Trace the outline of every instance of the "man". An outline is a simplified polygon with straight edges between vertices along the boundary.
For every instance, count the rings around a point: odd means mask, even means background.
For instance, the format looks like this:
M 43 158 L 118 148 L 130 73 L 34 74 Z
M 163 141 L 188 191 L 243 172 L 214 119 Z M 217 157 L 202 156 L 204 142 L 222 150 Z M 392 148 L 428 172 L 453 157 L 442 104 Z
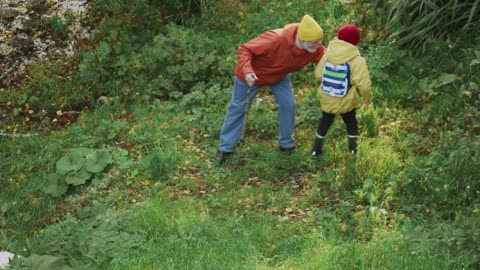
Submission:
M 246 109 L 257 93 L 261 86 L 269 86 L 278 105 L 279 137 L 279 151 L 290 153 L 295 149 L 295 142 L 293 138 L 293 133 L 295 122 L 295 113 L 296 103 L 289 74 L 299 70 L 311 62 L 318 63 L 327 49 L 322 45 L 323 31 L 319 24 L 309 15 L 305 15 L 300 23 L 288 24 L 283 28 L 266 31 L 238 48 L 238 61 L 235 71 L 235 76 L 231 100 L 220 135 L 219 152 L 220 163 L 224 162 L 233 152 L 236 145 L 240 139 L 245 120 Z M 249 91 L 251 96 L 246 98 Z

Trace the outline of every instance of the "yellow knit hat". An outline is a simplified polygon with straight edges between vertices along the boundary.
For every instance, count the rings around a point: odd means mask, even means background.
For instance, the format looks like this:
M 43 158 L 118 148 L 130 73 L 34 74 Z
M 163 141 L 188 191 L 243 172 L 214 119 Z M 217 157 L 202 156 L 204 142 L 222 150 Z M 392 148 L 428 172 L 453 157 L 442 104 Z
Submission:
M 305 15 L 302 19 L 302 20 L 298 28 L 298 32 L 297 36 L 299 40 L 305 41 L 323 40 L 323 31 L 319 24 L 310 16 L 309 15 Z

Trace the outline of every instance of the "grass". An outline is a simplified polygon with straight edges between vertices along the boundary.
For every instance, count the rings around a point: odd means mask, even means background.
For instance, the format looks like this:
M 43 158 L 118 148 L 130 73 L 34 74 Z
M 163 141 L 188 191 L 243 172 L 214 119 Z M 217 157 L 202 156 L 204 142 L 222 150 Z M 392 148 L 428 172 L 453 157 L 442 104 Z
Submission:
M 471 99 L 468 113 L 453 119 L 451 109 L 460 104 L 450 95 L 429 96 L 425 89 L 414 86 L 421 62 L 408 57 L 389 44 L 365 52 L 375 84 L 373 106 L 359 108 L 357 114 L 360 124 L 359 155 L 353 159 L 348 151 L 345 127 L 338 116 L 327 136 L 323 158 L 313 160 L 309 154 L 320 113 L 311 71 L 306 69 L 292 76 L 297 100 L 296 152 L 290 156 L 278 151 L 277 107 L 268 91 L 261 91 L 249 113 L 245 136 L 233 158 L 221 167 L 217 162 L 216 156 L 219 132 L 223 121 L 230 91 L 219 84 L 207 90 L 197 87 L 188 97 L 174 101 L 145 101 L 154 96 L 137 99 L 128 106 L 117 99 L 80 114 L 73 124 L 31 137 L 0 137 L 0 249 L 24 256 L 33 269 L 42 265 L 47 269 L 56 269 L 48 256 L 56 256 L 59 264 L 76 269 L 474 269 L 479 260 L 477 255 L 478 185 L 474 184 L 478 173 L 478 127 L 474 120 L 478 112 Z M 122 169 L 113 164 L 102 172 L 107 180 L 100 185 L 92 183 L 70 187 L 64 196 L 56 198 L 44 194 L 45 176 L 56 169 L 56 162 L 67 154 L 70 148 L 99 149 L 112 147 L 128 150 L 128 161 Z M 268 26 L 262 13 L 253 13 L 246 19 L 245 26 L 234 24 L 241 30 L 248 25 L 251 31 Z M 270 23 L 277 25 L 279 13 L 294 18 L 303 7 L 288 4 L 287 11 L 268 11 Z M 43 119 L 41 130 L 46 131 L 52 119 L 59 116 L 54 113 Z M 256 1 L 257 6 L 267 9 L 287 6 Z M 324 28 L 329 36 L 338 20 L 328 20 Z M 339 4 L 330 3 L 327 14 L 341 11 Z M 142 89 L 146 85 L 152 90 L 152 83 L 134 79 Z M 8 133 L 16 128 L 15 123 L 8 123 Z M 230 42 L 244 36 L 236 33 Z M 471 84 L 470 96 L 476 91 Z M 45 73 L 40 81 L 51 76 Z M 25 113 L 16 118 L 24 120 Z
M 371 138 L 363 136 L 360 140 L 360 153 L 356 161 L 349 156 L 342 122 L 338 118 L 328 136 L 325 158 L 318 160 L 308 158 L 314 125 L 296 131 L 298 151 L 290 156 L 278 151 L 274 129 L 261 129 L 265 122 L 276 118 L 276 111 L 267 104 L 261 104 L 258 112 L 251 111 L 243 149 L 231 162 L 220 167 L 216 162 L 216 145 L 218 139 L 211 130 L 202 130 L 192 125 L 188 115 L 167 104 L 123 106 L 105 105 L 90 113 L 83 113 L 76 123 L 51 135 L 26 138 L 2 138 L 2 149 L 7 159 L 2 160 L 2 173 L 7 189 L 2 189 L 2 205 L 8 205 L 2 216 L 4 237 L 0 247 L 25 256 L 40 251 L 23 246 L 24 239 L 34 240 L 39 237 L 38 230 L 69 215 L 77 216 L 77 209 L 99 200 L 108 205 L 113 205 L 131 217 L 130 226 L 144 235 L 145 243 L 139 248 L 132 248 L 128 253 L 102 264 L 102 269 L 406 269 L 443 269 L 449 264 L 448 258 L 433 257 L 428 252 L 416 253 L 409 249 L 402 232 L 410 217 L 402 216 L 395 208 L 402 183 L 404 152 L 398 150 L 395 126 L 384 127 L 382 135 Z M 65 153 L 64 149 L 80 146 L 94 148 L 109 146 L 125 148 L 134 164 L 131 168 L 115 177 L 106 188 L 92 186 L 78 187 L 62 199 L 53 199 L 42 193 L 42 178 Z M 378 112 L 380 122 L 386 121 L 390 114 Z M 307 94 L 298 98 L 300 104 L 309 103 Z M 82 257 L 72 258 L 76 265 L 82 265 Z M 212 125 L 221 126 L 220 117 Z
M 51 161 L 60 157 L 63 147 L 63 143 L 49 144 L 45 144 L 46 138 L 40 136 L 38 137 L 12 138 L 4 138 L 0 139 L 0 147 L 3 153 L 0 163 L 0 181 L 2 198 L 1 203 L 2 211 L 2 215 L 1 219 L 4 226 L 14 235 L 20 239 L 30 234 L 38 227 L 42 227 L 51 222 L 50 217 L 44 215 L 44 213 L 53 213 L 55 209 L 54 204 L 54 199 L 41 195 L 42 182 L 40 174 L 44 174 L 44 170 L 53 165 Z M 66 139 L 61 141 L 68 143 Z M 25 224 L 22 226 L 16 226 L 19 224 Z M 51 139 L 55 140 L 53 135 Z
M 173 201 L 165 196 L 161 197 L 135 209 L 136 225 L 146 231 L 149 242 L 142 250 L 114 260 L 106 269 L 284 269 L 442 269 L 446 264 L 445 258 L 435 258 L 427 254 L 419 254 L 409 251 L 403 241 L 401 233 L 396 230 L 387 230 L 381 227 L 375 229 L 375 236 L 371 241 L 348 240 L 338 236 L 340 229 L 334 227 L 339 224 L 315 225 L 315 220 L 295 222 L 282 218 L 275 214 L 260 214 L 250 211 L 228 217 L 211 213 L 211 207 L 206 203 L 193 197 L 186 197 Z M 217 197 L 224 197 L 224 194 L 218 194 Z

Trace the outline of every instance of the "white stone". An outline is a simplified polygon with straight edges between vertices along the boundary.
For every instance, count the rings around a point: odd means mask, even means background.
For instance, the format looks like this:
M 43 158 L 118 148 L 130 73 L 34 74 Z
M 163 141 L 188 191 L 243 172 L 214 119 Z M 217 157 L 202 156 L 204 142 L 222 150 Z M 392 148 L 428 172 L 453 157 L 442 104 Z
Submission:
M 9 259 L 14 257 L 16 255 L 9 252 L 4 251 L 0 251 L 0 268 L 2 269 L 9 266 Z
M 5 56 L 11 53 L 14 49 L 9 46 L 6 44 L 0 44 L 0 54 L 1 56 Z
M 65 12 L 68 10 L 70 10 L 75 13 L 80 13 L 85 11 L 86 7 L 86 0 L 72 0 L 68 1 L 65 1 L 61 7 L 64 11 Z

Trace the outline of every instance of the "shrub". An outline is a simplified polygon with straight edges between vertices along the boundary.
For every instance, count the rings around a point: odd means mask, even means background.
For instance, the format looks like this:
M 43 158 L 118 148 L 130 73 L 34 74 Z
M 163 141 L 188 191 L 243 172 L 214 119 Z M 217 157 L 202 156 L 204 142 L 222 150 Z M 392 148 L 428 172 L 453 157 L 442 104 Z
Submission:
M 433 148 L 430 156 L 419 157 L 407 166 L 405 178 L 407 179 L 406 192 L 406 198 L 412 203 L 420 205 L 430 211 L 435 211 L 440 215 L 448 218 L 452 216 L 456 210 L 468 210 L 473 205 L 480 202 L 478 195 L 480 188 L 480 151 L 479 143 L 473 138 L 460 138 L 459 132 L 453 132 L 449 134 L 443 134 L 443 138 L 439 145 Z
M 127 213 L 122 213 L 97 202 L 92 203 L 94 204 L 78 210 L 79 219 L 69 215 L 65 220 L 58 223 L 47 226 L 43 233 L 35 234 L 32 242 L 28 243 L 31 254 L 27 257 L 16 257 L 11 263 L 12 269 L 101 269 L 100 265 L 107 263 L 113 259 L 134 249 L 140 248 L 146 241 L 144 237 L 143 232 L 137 229 L 132 229 L 130 225 L 131 219 Z
M 438 225 L 434 228 L 430 227 L 418 226 L 414 231 L 407 233 L 407 239 L 410 244 L 412 250 L 417 251 L 430 251 L 436 256 L 447 256 L 451 258 L 450 263 L 450 267 L 457 269 L 478 269 L 480 266 L 480 235 L 479 230 L 480 218 L 478 215 L 469 219 L 458 213 L 454 222 Z
M 223 61 L 216 51 L 215 44 L 206 36 L 170 23 L 166 28 L 164 32 L 156 36 L 152 45 L 136 56 L 136 58 L 142 61 L 139 68 L 140 80 L 146 82 L 147 86 L 145 90 L 145 94 L 152 95 L 166 99 L 178 99 L 198 88 L 199 85 L 206 89 L 218 84 L 224 86 L 231 82 L 224 79 L 230 71 L 222 63 Z
M 91 180 L 93 184 L 100 185 L 105 185 L 109 181 L 110 175 L 106 174 L 113 163 L 122 169 L 130 167 L 131 162 L 127 157 L 128 152 L 126 150 L 108 149 L 104 149 L 94 150 L 86 148 L 75 148 L 70 150 L 70 153 L 56 162 L 56 172 L 48 175 L 46 178 L 47 183 L 44 190 L 48 194 L 57 197 L 61 196 L 67 192 L 70 186 L 76 186 L 83 185 Z

